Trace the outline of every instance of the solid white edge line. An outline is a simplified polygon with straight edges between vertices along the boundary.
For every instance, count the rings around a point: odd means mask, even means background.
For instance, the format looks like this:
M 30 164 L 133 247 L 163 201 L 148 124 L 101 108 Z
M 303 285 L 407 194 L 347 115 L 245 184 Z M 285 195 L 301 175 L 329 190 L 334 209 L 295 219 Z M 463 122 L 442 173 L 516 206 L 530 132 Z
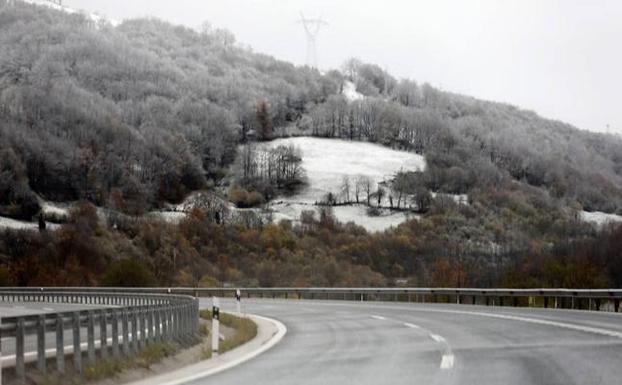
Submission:
M 372 315 L 371 318 L 379 320 L 386 320 L 386 318 L 381 316 L 376 315 Z
M 464 315 L 477 316 L 530 323 L 535 324 L 548 326 L 595 334 L 611 337 L 620 338 L 622 339 L 622 332 L 594 327 L 549 320 L 515 315 L 491 313 L 474 311 L 463 311 L 442 309 L 429 310 L 433 312 L 438 312 Z
M 221 372 L 239 365 L 251 359 L 256 357 L 275 346 L 276 344 L 280 342 L 287 332 L 286 326 L 278 320 L 260 316 L 247 314 L 249 317 L 263 320 L 275 324 L 278 330 L 268 342 L 262 344 L 260 348 L 252 352 L 246 354 L 221 366 L 197 373 L 191 376 L 165 383 L 160 385 L 177 385 L 205 378 Z
M 417 325 L 410 323 L 403 323 L 404 326 L 415 329 L 421 329 L 421 327 Z

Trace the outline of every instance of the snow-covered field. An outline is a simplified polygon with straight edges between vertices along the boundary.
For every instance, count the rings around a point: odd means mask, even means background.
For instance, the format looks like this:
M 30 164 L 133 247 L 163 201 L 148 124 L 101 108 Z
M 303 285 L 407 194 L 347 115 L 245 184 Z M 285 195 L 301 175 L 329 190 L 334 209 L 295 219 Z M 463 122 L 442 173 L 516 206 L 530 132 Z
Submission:
M 422 170 L 427 166 L 424 157 L 410 152 L 395 150 L 376 144 L 333 139 L 299 137 L 274 140 L 263 145 L 273 147 L 281 145 L 293 145 L 302 151 L 302 166 L 305 170 L 308 182 L 308 186 L 295 195 L 277 198 L 270 208 L 275 211 L 275 220 L 283 219 L 298 220 L 302 211 L 316 209 L 315 203 L 322 201 L 328 192 L 339 195 L 344 176 L 348 177 L 353 184 L 358 176 L 368 176 L 376 185 L 390 180 L 395 173 L 401 170 L 406 171 Z M 367 216 L 365 206 L 334 206 L 334 213 L 341 222 L 353 221 L 371 231 L 379 231 L 396 225 L 407 219 L 404 213 L 386 211 L 377 217 Z M 365 199 L 362 193 L 360 199 Z M 384 200 L 383 205 L 388 203 Z
M 581 211 L 580 216 L 583 221 L 590 222 L 596 224 L 597 226 L 601 226 L 607 224 L 607 223 L 622 222 L 622 217 L 621 215 L 602 213 L 604 212 L 593 212 Z
M 372 217 L 367 215 L 367 207 L 361 203 L 360 205 L 338 206 L 332 207 L 334 215 L 340 222 L 344 223 L 353 222 L 364 227 L 369 231 L 382 231 L 398 225 L 407 219 L 420 218 L 415 214 L 411 214 L 393 211 L 386 209 L 381 210 L 381 215 Z M 300 218 L 300 214 L 304 211 L 316 211 L 317 206 L 310 204 L 306 204 L 287 202 L 282 202 L 270 205 L 270 209 L 274 211 L 272 216 L 273 222 L 277 223 L 281 220 L 289 220 L 294 222 Z M 317 211 L 314 218 L 318 219 Z

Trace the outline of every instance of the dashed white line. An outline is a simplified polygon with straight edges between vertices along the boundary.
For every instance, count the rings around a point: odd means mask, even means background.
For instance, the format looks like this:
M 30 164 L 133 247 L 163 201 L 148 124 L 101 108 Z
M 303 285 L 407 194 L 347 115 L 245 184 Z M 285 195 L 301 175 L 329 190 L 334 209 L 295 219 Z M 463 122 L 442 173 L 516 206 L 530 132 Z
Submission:
M 422 328 L 421 327 L 417 325 L 410 323 L 403 323 L 403 325 L 409 328 L 418 329 Z
M 429 337 L 437 343 L 441 343 L 446 345 L 444 355 L 443 353 L 440 365 L 440 369 L 444 370 L 453 369 L 455 361 L 455 357 L 450 347 L 445 338 L 437 334 L 429 333 Z M 414 329 L 423 329 L 419 326 L 411 323 L 401 323 L 406 327 Z M 371 318 L 378 320 L 388 320 L 385 317 L 377 315 L 371 315 Z
M 446 342 L 445 338 L 439 335 L 430 333 L 432 334 L 429 334 L 430 338 L 431 338 L 435 341 L 439 343 L 444 343 Z
M 454 365 L 455 358 L 453 354 L 444 354 L 442 357 L 441 363 L 440 365 L 440 369 L 452 369 Z

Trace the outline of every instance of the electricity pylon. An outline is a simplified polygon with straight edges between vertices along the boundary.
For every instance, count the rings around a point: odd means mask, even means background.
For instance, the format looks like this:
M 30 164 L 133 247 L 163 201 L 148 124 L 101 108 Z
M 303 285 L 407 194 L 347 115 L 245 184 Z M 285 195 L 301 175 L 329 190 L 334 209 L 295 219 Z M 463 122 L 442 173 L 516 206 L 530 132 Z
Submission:
M 321 18 L 313 19 L 305 18 L 301 11 L 301 18 L 299 21 L 303 26 L 305 30 L 307 38 L 306 64 L 310 67 L 318 69 L 317 46 L 317 37 L 322 26 L 328 26 L 328 23 Z

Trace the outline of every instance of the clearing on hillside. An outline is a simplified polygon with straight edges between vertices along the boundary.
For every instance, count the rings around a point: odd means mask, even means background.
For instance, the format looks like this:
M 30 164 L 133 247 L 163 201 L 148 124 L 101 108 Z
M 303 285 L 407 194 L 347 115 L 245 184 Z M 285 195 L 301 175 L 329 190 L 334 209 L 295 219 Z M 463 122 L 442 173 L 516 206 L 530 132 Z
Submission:
M 359 176 L 370 177 L 376 189 L 378 184 L 390 181 L 398 171 L 421 171 L 427 166 L 423 156 L 410 152 L 395 150 L 380 145 L 364 142 L 306 137 L 276 139 L 263 145 L 272 147 L 293 145 L 302 151 L 302 166 L 306 172 L 308 184 L 304 189 L 292 196 L 277 198 L 270 208 L 275 211 L 274 220 L 287 219 L 294 221 L 298 220 L 303 210 L 315 210 L 317 202 L 321 202 L 329 192 L 339 196 L 345 175 L 353 182 Z M 334 208 L 335 216 L 342 222 L 352 221 L 371 231 L 379 231 L 396 225 L 407 219 L 410 214 L 381 210 L 381 216 L 367 216 L 367 207 L 362 205 L 339 206 Z M 383 206 L 387 205 L 385 200 Z

